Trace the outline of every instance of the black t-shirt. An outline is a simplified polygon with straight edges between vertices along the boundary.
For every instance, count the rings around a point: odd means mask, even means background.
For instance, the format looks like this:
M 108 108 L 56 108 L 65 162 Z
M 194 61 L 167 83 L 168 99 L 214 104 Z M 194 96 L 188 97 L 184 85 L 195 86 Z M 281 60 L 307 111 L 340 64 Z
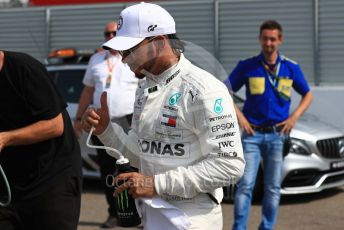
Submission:
M 30 198 L 38 195 L 45 191 L 58 180 L 63 180 L 68 177 L 81 177 L 81 159 L 80 148 L 75 136 L 71 122 L 66 109 L 66 104 L 56 89 L 45 68 L 42 64 L 30 56 L 22 53 L 4 51 L 4 63 L 0 73 L 0 132 L 13 130 L 27 126 L 41 120 L 48 120 L 54 118 L 61 113 L 63 114 L 64 130 L 62 136 L 56 138 L 33 144 L 20 146 L 13 146 L 5 147 L 0 154 L 0 162 L 8 178 L 14 200 L 18 200 Z

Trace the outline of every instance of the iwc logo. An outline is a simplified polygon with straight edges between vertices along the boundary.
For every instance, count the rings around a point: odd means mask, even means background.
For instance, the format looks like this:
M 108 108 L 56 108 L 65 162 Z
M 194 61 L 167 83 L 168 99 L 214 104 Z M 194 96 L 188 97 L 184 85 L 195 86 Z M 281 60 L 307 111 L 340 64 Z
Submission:
M 117 28 L 117 30 L 120 30 L 123 24 L 123 20 L 122 16 L 120 16 L 117 23 L 118 23 Z
M 344 139 L 342 139 L 338 141 L 338 146 L 339 154 L 341 158 L 344 158 Z

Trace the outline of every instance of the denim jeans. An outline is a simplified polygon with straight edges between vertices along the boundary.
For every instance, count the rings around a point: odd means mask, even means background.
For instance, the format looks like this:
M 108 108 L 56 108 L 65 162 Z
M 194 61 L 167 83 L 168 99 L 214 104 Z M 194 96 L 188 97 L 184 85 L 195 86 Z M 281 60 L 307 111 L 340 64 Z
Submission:
M 280 189 L 283 161 L 283 155 L 282 153 L 285 136 L 276 132 L 270 133 L 266 133 L 256 132 L 254 136 L 243 134 L 242 139 L 245 161 L 246 159 L 246 164 L 243 176 L 238 182 L 234 200 L 234 219 L 233 230 L 243 230 L 247 229 L 247 223 L 250 211 L 252 197 L 252 193 L 255 183 L 262 156 L 264 176 L 264 191 L 262 207 L 262 220 L 259 227 L 260 230 L 273 229 L 277 216 L 280 198 Z

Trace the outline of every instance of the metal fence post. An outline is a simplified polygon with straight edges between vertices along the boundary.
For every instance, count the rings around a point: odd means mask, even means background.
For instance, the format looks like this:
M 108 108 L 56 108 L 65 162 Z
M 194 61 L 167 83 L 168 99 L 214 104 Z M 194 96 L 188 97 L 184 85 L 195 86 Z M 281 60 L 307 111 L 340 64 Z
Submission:
M 220 55 L 219 52 L 219 2 L 218 0 L 214 0 L 214 34 L 214 55 L 217 60 L 219 60 L 220 57 L 218 56 Z
M 314 28 L 314 32 L 313 36 L 314 42 L 314 48 L 313 46 L 314 52 L 314 56 L 313 58 L 314 62 L 313 66 L 314 76 L 314 82 L 315 86 L 319 86 L 321 77 L 320 75 L 321 73 L 319 58 L 319 0 L 314 0 L 313 3 L 313 8 Z
M 51 17 L 51 12 L 50 8 L 46 8 L 45 15 L 46 16 L 45 19 L 46 20 L 45 23 L 45 40 L 46 54 L 45 56 L 47 57 L 50 51 L 50 33 Z

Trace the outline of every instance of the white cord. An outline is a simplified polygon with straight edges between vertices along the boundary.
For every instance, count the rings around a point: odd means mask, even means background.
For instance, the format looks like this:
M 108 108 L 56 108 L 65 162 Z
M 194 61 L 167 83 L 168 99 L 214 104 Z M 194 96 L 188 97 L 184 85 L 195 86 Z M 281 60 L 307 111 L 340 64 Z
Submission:
M 0 170 L 5 182 L 8 194 L 8 198 L 6 202 L 5 203 L 1 202 L 0 201 L 0 206 L 6 207 L 7 206 L 11 203 L 11 190 L 6 176 L 0 164 Z
M 125 159 L 122 153 L 118 150 L 110 147 L 104 146 L 100 146 L 92 145 L 90 141 L 92 134 L 95 129 L 92 125 L 92 127 L 90 131 L 86 141 L 86 145 L 91 148 L 98 149 L 110 150 L 106 152 L 112 157 L 118 159 L 116 160 L 121 160 Z

